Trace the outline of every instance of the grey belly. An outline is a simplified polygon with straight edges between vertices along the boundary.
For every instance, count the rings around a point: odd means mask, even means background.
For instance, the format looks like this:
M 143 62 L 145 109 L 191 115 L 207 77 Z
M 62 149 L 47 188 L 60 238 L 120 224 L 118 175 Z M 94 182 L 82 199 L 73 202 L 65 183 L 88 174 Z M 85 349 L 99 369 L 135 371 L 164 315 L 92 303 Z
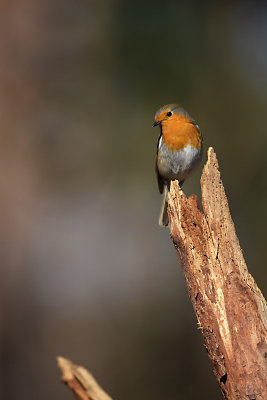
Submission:
M 162 140 L 160 140 L 157 161 L 158 170 L 163 179 L 168 181 L 173 179 L 177 179 L 180 181 L 186 179 L 197 166 L 200 163 L 202 155 L 202 149 L 196 149 L 190 145 L 186 146 L 185 148 L 178 151 L 172 151 L 167 149 L 164 145 Z

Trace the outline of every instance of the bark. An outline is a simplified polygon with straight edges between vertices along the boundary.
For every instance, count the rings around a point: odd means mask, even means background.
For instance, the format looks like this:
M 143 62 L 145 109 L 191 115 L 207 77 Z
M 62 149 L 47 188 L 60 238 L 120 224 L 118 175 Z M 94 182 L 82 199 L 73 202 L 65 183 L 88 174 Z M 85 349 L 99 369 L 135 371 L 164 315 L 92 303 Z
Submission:
M 106 394 L 102 388 L 98 384 L 94 378 L 84 367 L 75 365 L 69 360 L 62 357 L 58 357 L 58 365 L 62 372 L 62 381 L 72 390 L 75 395 L 77 399 L 84 400 L 112 400 L 110 396 Z
M 208 160 L 204 168 L 201 180 L 203 213 L 199 206 L 197 197 L 193 195 L 187 198 L 175 180 L 171 184 L 168 210 L 169 214 L 170 234 L 179 256 L 186 281 L 190 298 L 192 302 L 208 353 L 212 363 L 215 376 L 226 399 L 253 399 L 262 400 L 267 399 L 266 332 L 267 319 L 266 302 L 261 292 L 247 269 L 231 217 L 214 150 L 210 148 L 208 152 Z

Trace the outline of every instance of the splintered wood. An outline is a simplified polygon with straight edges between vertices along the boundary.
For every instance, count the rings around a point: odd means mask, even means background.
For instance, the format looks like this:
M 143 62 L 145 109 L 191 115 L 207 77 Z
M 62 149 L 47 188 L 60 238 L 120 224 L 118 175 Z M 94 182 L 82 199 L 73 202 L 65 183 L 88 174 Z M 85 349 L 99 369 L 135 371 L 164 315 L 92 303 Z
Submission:
M 62 372 L 62 381 L 72 390 L 75 395 L 77 399 L 86 400 L 112 400 L 110 396 L 100 387 L 94 378 L 84 367 L 75 365 L 69 360 L 62 357 L 57 357 L 58 365 Z
M 227 200 L 221 179 L 215 152 L 211 147 L 208 152 L 208 160 L 204 168 L 201 180 L 203 213 L 194 194 L 187 199 L 176 180 L 171 183 L 168 208 L 170 225 L 170 233 L 179 256 L 186 281 L 190 298 L 192 302 L 208 353 L 213 365 L 214 373 L 225 398 L 233 400 L 267 400 L 267 389 L 266 378 L 267 374 L 266 357 L 267 353 L 266 338 L 267 313 L 266 302 L 263 296 L 252 277 L 248 272 L 231 217 Z

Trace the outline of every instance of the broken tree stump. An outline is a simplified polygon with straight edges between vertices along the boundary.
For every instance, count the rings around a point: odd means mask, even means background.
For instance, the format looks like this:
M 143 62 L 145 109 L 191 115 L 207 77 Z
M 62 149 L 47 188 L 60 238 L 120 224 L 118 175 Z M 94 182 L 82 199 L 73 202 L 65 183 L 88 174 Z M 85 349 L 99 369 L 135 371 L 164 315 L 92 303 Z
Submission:
M 185 277 L 190 298 L 192 302 L 208 353 L 212 363 L 215 376 L 220 386 L 225 399 L 234 400 L 267 400 L 267 364 L 266 331 L 267 319 L 266 302 L 261 292 L 247 269 L 231 217 L 227 199 L 221 179 L 216 156 L 214 151 L 211 147 L 208 152 L 208 160 L 203 170 L 201 181 L 203 213 L 200 208 L 197 197 L 193 195 L 187 198 L 176 181 L 171 182 L 168 210 L 169 218 L 170 234 L 177 251 Z

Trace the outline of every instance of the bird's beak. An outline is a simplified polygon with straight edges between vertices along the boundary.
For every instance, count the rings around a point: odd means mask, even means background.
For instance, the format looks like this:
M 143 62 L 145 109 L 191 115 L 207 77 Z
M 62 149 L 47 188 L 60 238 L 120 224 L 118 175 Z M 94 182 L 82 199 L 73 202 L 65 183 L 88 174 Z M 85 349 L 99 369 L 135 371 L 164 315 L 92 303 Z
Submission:
M 152 126 L 153 127 L 160 125 L 162 122 L 163 121 L 155 121 Z

